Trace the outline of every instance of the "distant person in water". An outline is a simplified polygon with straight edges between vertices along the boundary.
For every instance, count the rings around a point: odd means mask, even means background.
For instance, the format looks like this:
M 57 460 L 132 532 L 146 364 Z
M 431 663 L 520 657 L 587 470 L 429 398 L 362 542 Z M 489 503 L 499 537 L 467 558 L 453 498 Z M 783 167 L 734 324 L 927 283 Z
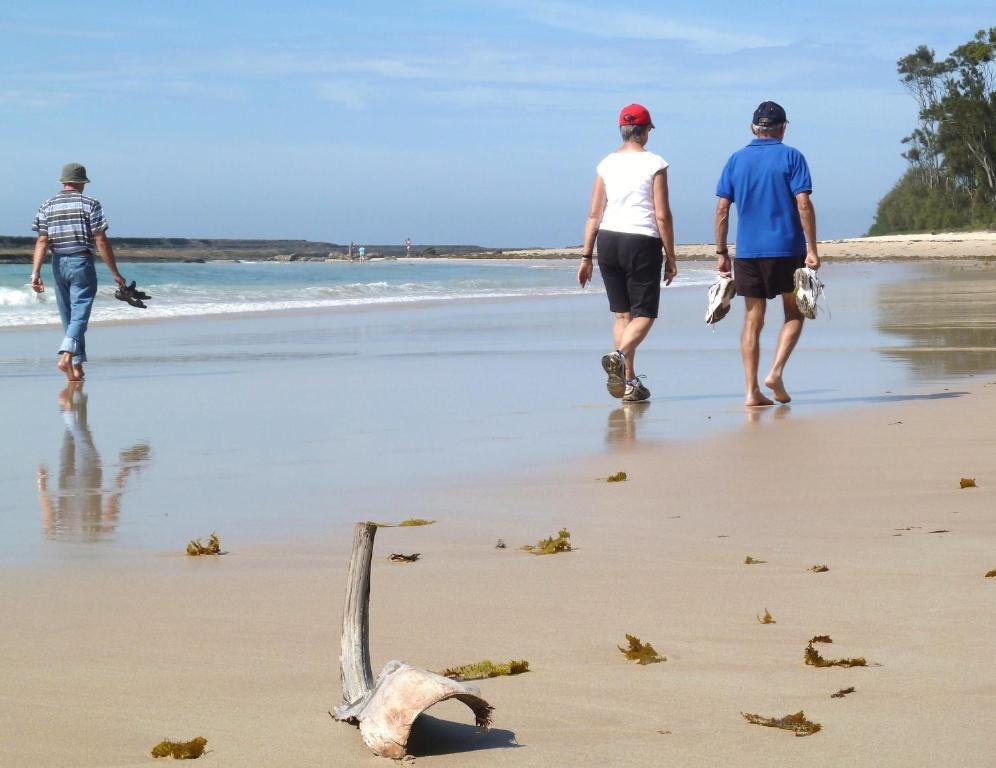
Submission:
M 754 112 L 752 123 L 754 140 L 731 156 L 723 170 L 716 190 L 715 234 L 719 273 L 733 276 L 737 294 L 745 298 L 745 319 L 741 339 L 741 350 L 745 379 L 745 404 L 752 407 L 773 405 L 773 401 L 761 392 L 758 380 L 760 335 L 764 322 L 767 300 L 781 297 L 784 318 L 772 367 L 764 382 L 778 402 L 787 404 L 791 399 L 783 381 L 784 368 L 801 335 L 804 318 L 793 295 L 795 270 L 804 266 L 816 270 L 821 266 L 817 250 L 815 212 L 811 201 L 812 183 L 806 159 L 798 150 L 782 143 L 788 122 L 785 111 L 777 102 L 765 101 Z M 727 243 L 730 208 L 735 203 L 738 217 L 735 261 L 731 264 Z
M 665 284 L 669 285 L 676 275 L 673 223 L 669 202 L 667 174 L 668 162 L 645 148 L 654 126 L 648 110 L 637 103 L 623 108 L 619 117 L 619 129 L 624 144 L 598 164 L 585 231 L 578 281 L 583 288 L 592 278 L 596 237 L 599 270 L 607 292 L 610 310 L 614 315 L 614 350 L 602 357 L 602 366 L 607 375 L 607 389 L 612 396 L 627 402 L 643 401 L 650 397 L 650 392 L 635 371 L 635 354 L 640 343 L 646 338 L 658 315 L 662 270 Z
M 410 238 L 406 238 L 404 245 L 405 245 L 406 257 L 410 258 L 412 250 L 412 243 Z
M 31 286 L 39 294 L 45 289 L 40 270 L 47 250 L 51 249 L 54 285 L 58 307 L 64 331 L 64 338 L 59 348 L 57 366 L 71 382 L 83 381 L 84 376 L 83 364 L 87 361 L 85 335 L 97 287 L 97 281 L 94 258 L 98 254 L 106 264 L 119 287 L 125 287 L 125 280 L 118 271 L 112 248 L 106 234 L 108 226 L 99 201 L 83 194 L 85 184 L 89 183 L 85 167 L 77 163 L 69 163 L 63 167 L 60 179 L 64 189 L 41 205 L 31 228 L 38 233 L 33 258 Z

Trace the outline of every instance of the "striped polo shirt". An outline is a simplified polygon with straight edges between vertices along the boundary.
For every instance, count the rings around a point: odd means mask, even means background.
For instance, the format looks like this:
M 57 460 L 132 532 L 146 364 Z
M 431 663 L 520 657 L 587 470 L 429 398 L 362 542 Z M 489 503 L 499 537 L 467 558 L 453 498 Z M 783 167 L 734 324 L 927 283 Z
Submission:
M 107 230 L 108 226 L 100 202 L 77 191 L 62 191 L 43 203 L 35 216 L 32 229 L 40 234 L 48 235 L 51 251 L 57 255 L 85 254 L 94 255 L 97 253 L 93 235 Z

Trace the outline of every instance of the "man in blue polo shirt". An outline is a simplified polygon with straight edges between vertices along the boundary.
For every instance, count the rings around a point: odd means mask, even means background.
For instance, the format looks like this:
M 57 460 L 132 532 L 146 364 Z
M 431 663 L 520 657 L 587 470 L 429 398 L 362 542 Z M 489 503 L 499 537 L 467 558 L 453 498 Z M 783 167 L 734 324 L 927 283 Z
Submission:
M 753 141 L 730 157 L 718 182 L 715 227 L 719 273 L 726 275 L 734 274 L 736 293 L 744 298 L 746 311 L 741 343 L 747 406 L 766 406 L 774 403 L 761 392 L 758 381 L 760 331 L 763 327 L 767 300 L 782 296 L 784 319 L 772 368 L 764 382 L 779 403 L 787 403 L 792 400 L 783 383 L 783 370 L 801 334 L 804 319 L 793 296 L 795 270 L 805 265 L 815 270 L 821 265 L 817 252 L 815 212 L 811 200 L 812 184 L 807 163 L 801 152 L 782 143 L 788 122 L 783 107 L 766 100 L 755 110 L 752 123 Z M 727 244 L 730 209 L 735 203 L 738 217 L 735 266 L 731 265 Z

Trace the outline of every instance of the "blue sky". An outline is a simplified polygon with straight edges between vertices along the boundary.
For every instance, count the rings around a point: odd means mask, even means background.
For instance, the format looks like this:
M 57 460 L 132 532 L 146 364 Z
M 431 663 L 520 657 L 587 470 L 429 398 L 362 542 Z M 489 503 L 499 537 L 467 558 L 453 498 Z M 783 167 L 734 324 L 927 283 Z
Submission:
M 57 188 L 58 170 L 65 161 L 84 162 L 94 182 L 87 190 L 103 201 L 114 235 L 301 238 L 360 243 L 473 243 L 495 246 L 579 244 L 595 164 L 617 146 L 616 119 L 620 106 L 635 100 L 649 106 L 657 127 L 648 146 L 671 162 L 670 183 L 678 242 L 710 241 L 715 181 L 728 155 L 748 140 L 752 109 L 764 98 L 782 102 L 791 122 L 786 141 L 804 151 L 812 169 L 820 239 L 861 235 L 872 222 L 875 204 L 905 169 L 900 142 L 915 122 L 915 106 L 896 78 L 895 61 L 924 42 L 942 54 L 994 23 L 991 2 L 714 2 L 704 3 L 472 0 L 461 2 L 283 2 L 184 0 L 73 3 L 51 0 L 42 5 L 6 3 L 0 14 L 0 115 L 6 140 L 0 159 L 0 234 L 27 234 L 36 206 Z

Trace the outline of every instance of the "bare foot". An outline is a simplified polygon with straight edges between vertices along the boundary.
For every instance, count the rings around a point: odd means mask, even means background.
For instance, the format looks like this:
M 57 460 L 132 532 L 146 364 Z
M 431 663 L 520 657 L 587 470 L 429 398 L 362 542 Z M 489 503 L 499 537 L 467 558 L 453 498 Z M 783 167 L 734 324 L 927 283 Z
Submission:
M 745 400 L 745 407 L 757 407 L 770 406 L 774 404 L 772 400 L 766 397 L 759 390 L 755 390 L 750 394 L 749 394 Z
M 765 381 L 765 386 L 772 390 L 774 397 L 779 403 L 786 404 L 791 401 L 791 397 L 785 388 L 781 376 L 769 375 Z
M 84 370 L 81 363 L 77 365 L 73 365 L 73 369 L 76 380 L 81 381 L 85 378 Z
M 72 362 L 72 355 L 69 353 L 62 353 L 57 363 L 57 368 L 65 374 L 68 382 L 77 382 L 81 380 L 77 375 Z

